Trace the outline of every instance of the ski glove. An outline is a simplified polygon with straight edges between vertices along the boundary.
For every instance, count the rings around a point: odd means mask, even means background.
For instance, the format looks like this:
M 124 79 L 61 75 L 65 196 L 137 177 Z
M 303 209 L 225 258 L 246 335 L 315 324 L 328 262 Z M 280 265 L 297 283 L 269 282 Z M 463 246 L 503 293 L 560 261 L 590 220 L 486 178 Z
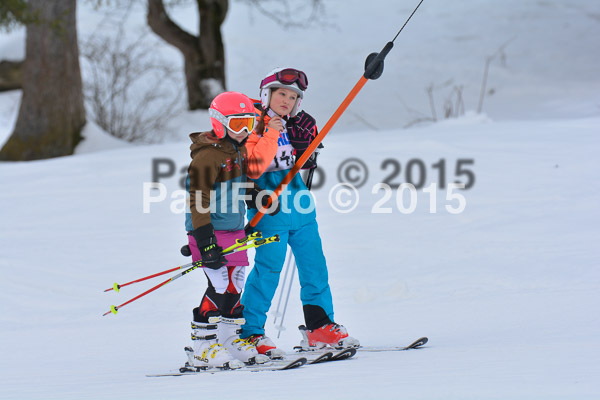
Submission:
M 227 261 L 224 255 L 222 254 L 223 250 L 217 243 L 217 241 L 212 224 L 210 223 L 200 227 L 191 232 L 191 233 L 195 240 L 198 248 L 201 254 L 202 262 L 202 266 L 211 269 L 218 269 L 226 265 Z
M 295 116 L 289 119 L 286 124 L 290 132 L 289 138 L 292 143 L 296 142 L 300 145 L 304 145 L 304 150 L 312 140 L 316 133 L 314 128 L 316 127 L 316 120 L 306 112 L 302 111 Z
M 260 207 L 266 207 L 268 203 L 269 196 L 266 191 L 263 190 L 261 191 L 253 187 L 248 193 L 252 198 L 246 201 L 247 207 L 251 209 L 258 209 L 257 203 L 258 201 L 258 197 L 261 192 L 264 192 L 261 201 Z M 273 216 L 280 212 L 280 203 L 277 199 L 276 204 L 276 208 L 272 211 L 265 213 L 269 215 Z
M 286 125 L 288 128 L 289 138 L 290 142 L 296 151 L 296 160 L 298 160 L 306 150 L 314 138 L 317 134 L 316 124 L 316 120 L 306 112 L 302 111 L 294 117 L 289 119 Z M 316 157 L 311 156 L 301 169 L 311 169 L 316 167 Z M 318 148 L 324 148 L 321 143 Z

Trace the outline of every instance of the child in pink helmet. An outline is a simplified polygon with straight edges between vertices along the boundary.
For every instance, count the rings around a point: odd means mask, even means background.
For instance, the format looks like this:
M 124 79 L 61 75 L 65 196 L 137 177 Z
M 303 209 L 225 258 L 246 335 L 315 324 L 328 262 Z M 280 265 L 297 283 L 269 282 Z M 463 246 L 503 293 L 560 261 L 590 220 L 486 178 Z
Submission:
M 208 280 L 208 287 L 198 307 L 193 310 L 192 332 L 193 348 L 187 348 L 190 365 L 203 367 L 240 368 L 246 363 L 265 363 L 269 358 L 258 353 L 254 345 L 238 337 L 244 322 L 240 299 L 245 277 L 245 267 L 249 265 L 245 250 L 224 257 L 221 250 L 234 244 L 236 240 L 244 237 L 245 195 L 251 194 L 250 204 L 255 201 L 258 191 L 254 184 L 247 182 L 247 152 L 244 145 L 256 122 L 253 103 L 247 96 L 236 92 L 224 92 L 215 97 L 210 106 L 209 113 L 213 130 L 206 132 L 191 133 L 191 161 L 186 180 L 186 187 L 189 194 L 189 211 L 186 215 L 186 225 L 193 261 L 201 260 Z

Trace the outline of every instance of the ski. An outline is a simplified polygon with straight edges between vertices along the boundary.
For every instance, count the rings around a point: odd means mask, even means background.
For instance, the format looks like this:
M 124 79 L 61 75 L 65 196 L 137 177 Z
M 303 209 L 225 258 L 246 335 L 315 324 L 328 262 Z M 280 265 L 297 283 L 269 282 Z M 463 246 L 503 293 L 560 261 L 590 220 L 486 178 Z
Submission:
M 316 364 L 329 361 L 333 360 L 334 354 L 333 352 L 327 352 L 320 355 L 316 358 L 308 361 L 308 364 Z
M 327 348 L 323 349 L 308 350 L 300 348 L 296 350 L 296 355 L 298 352 L 305 353 L 310 353 L 310 352 L 318 354 L 318 357 L 314 359 L 308 359 L 308 364 L 315 364 L 328 362 L 333 361 L 339 361 L 351 358 L 357 353 L 357 348 L 350 348 L 339 350 L 332 351 Z M 326 353 L 321 353 L 322 350 L 326 350 Z
M 337 352 L 339 353 L 335 353 L 330 361 L 339 361 L 348 359 L 353 357 L 357 353 L 357 349 L 355 348 L 350 348 Z
M 375 346 L 362 346 L 358 348 L 359 351 L 364 352 L 376 352 L 399 351 L 403 351 L 422 348 L 428 341 L 428 337 L 421 337 L 409 345 L 404 347 L 396 346 L 383 347 Z
M 173 372 L 154 374 L 147 374 L 146 377 L 160 377 L 179 376 L 192 375 L 211 374 L 223 372 L 249 371 L 253 372 L 272 371 L 278 371 L 296 369 L 308 363 L 308 360 L 304 357 L 300 357 L 290 362 L 289 360 L 279 360 L 274 362 L 272 361 L 265 364 L 261 364 L 247 365 L 238 369 L 214 368 L 204 369 L 200 367 L 191 367 L 187 362 L 185 366 L 180 368 L 178 372 Z

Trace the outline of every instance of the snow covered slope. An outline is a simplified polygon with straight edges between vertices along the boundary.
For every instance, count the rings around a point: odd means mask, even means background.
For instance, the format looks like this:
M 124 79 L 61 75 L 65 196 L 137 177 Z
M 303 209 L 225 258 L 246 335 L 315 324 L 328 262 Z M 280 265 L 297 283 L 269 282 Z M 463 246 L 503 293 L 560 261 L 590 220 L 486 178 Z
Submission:
M 102 293 L 107 287 L 189 262 L 178 253 L 185 237 L 179 184 L 189 159 L 187 133 L 208 127 L 206 112 L 185 112 L 172 121 L 171 143 L 138 147 L 114 141 L 90 122 L 75 156 L 24 163 L 0 163 L 0 399 L 109 399 L 222 398 L 297 399 L 315 398 L 516 399 L 597 399 L 600 395 L 600 321 L 595 310 L 600 302 L 600 239 L 599 132 L 600 3 L 596 1 L 425 1 L 388 56 L 383 77 L 367 84 L 326 140 L 316 184 L 317 213 L 330 273 L 337 320 L 365 345 L 404 345 L 425 334 L 431 339 L 426 348 L 413 352 L 360 354 L 354 360 L 278 373 L 240 372 L 177 378 L 145 378 L 145 374 L 175 369 L 186 359 L 182 348 L 189 344 L 189 319 L 207 283 L 199 270 L 122 309 L 117 316 L 100 317 L 113 304 L 119 304 L 152 286 L 152 281 L 125 288 L 119 293 Z M 391 1 L 328 0 L 322 25 L 305 30 L 285 29 L 235 0 L 224 25 L 229 88 L 255 95 L 260 78 L 275 65 L 294 65 L 307 71 L 311 83 L 304 104 L 322 126 L 359 77 L 366 54 L 383 48 L 416 5 L 416 1 Z M 430 113 L 425 88 L 434 83 L 438 116 L 453 86 L 462 86 L 466 111 L 476 109 L 485 59 L 505 43 L 506 65 L 497 60 L 491 64 L 484 115 L 472 115 L 404 130 L 403 126 Z M 161 180 L 168 188 L 167 200 L 143 212 L 143 183 L 151 181 L 153 159 L 166 158 L 175 163 L 175 175 Z M 362 171 L 353 158 L 361 160 L 369 173 L 359 189 L 359 204 L 348 214 L 335 211 L 329 199 L 339 175 L 358 180 Z M 301 338 L 295 327 L 302 322 L 298 287 L 295 283 L 279 345 L 290 350 Z M 9 136 L 18 112 L 19 92 L 0 93 L 0 145 Z M 78 3 L 79 37 L 112 32 L 98 27 L 104 17 L 87 2 Z M 426 174 L 409 213 L 410 193 L 405 191 L 398 205 L 396 188 L 389 194 L 374 186 L 381 181 L 396 184 L 407 181 L 407 170 L 414 183 Z M 22 58 L 24 31 L 0 36 L 0 58 Z M 123 41 L 135 40 L 145 22 L 144 7 L 133 6 Z M 172 15 L 190 31 L 195 30 L 194 9 L 178 8 Z M 468 190 L 427 189 L 433 183 L 470 180 L 475 184 Z M 156 52 L 175 66 L 182 62 L 179 54 L 164 43 L 155 45 Z M 266 31 L 277 33 L 260 52 L 254 45 Z M 348 191 L 330 197 L 347 203 L 352 197 Z M 278 334 L 270 317 L 265 328 L 273 338 Z M 464 211 L 452 214 L 461 204 L 456 194 L 464 196 Z
M 597 182 L 600 118 L 525 122 L 494 122 L 473 116 L 426 128 L 328 136 L 322 158 L 326 184 L 316 191 L 318 213 L 334 294 L 336 318 L 366 345 L 406 344 L 422 334 L 430 337 L 428 348 L 413 352 L 361 354 L 352 361 L 274 373 L 245 372 L 177 378 L 147 378 L 143 375 L 175 368 L 184 361 L 183 347 L 188 344 L 191 309 L 199 300 L 205 286 L 204 275 L 197 271 L 122 309 L 117 316 L 100 317 L 113 304 L 118 304 L 150 287 L 151 283 L 124 288 L 119 294 L 101 292 L 113 284 L 134 279 L 186 262 L 177 252 L 184 239 L 183 215 L 171 212 L 171 200 L 151 205 L 150 213 L 143 213 L 142 184 L 150 180 L 152 158 L 171 158 L 180 170 L 188 162 L 187 143 L 128 148 L 45 161 L 0 164 L 0 207 L 3 211 L 0 229 L 1 311 L 0 399 L 144 398 L 280 398 L 370 398 L 375 392 L 383 398 L 540 398 L 597 398 L 600 325 L 595 309 L 599 303 L 598 235 L 600 193 Z M 459 202 L 446 200 L 446 190 L 437 191 L 436 214 L 430 213 L 430 196 L 419 189 L 416 211 L 402 215 L 393 198 L 378 205 L 392 210 L 390 214 L 372 214 L 373 207 L 384 198 L 383 192 L 371 194 L 372 187 L 392 172 L 380 167 L 387 158 L 399 161 L 403 169 L 412 158 L 424 161 L 427 175 L 425 186 L 438 180 L 438 170 L 430 166 L 444 158 L 447 182 L 466 179 L 455 175 L 456 159 L 473 159 L 474 186 L 462 192 L 467 205 L 461 214 L 450 214 L 444 206 L 456 208 Z M 327 200 L 339 167 L 346 158 L 359 157 L 371 172 L 360 192 L 360 204 L 349 214 L 335 212 Z M 280 344 L 289 349 L 301 338 L 294 326 L 302 323 L 298 287 L 294 287 Z M 179 174 L 165 181 L 170 195 L 179 189 Z M 266 328 L 271 336 L 277 335 L 270 318 Z M 404 171 L 391 183 L 404 181 Z M 403 207 L 408 207 L 409 197 L 405 191 Z

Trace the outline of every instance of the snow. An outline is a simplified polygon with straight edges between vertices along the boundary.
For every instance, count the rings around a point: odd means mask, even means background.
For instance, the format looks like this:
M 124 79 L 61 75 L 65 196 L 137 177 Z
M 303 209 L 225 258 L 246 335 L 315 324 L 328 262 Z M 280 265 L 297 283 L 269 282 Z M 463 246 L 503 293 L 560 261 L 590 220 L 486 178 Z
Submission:
M 175 134 L 164 144 L 130 145 L 112 138 L 90 122 L 85 128 L 83 141 L 74 156 L 30 162 L 0 163 L 0 265 L 2 288 L 0 295 L 0 399 L 106 399 L 223 398 L 298 399 L 302 398 L 527 399 L 594 399 L 600 396 L 600 321 L 596 310 L 600 301 L 599 208 L 600 90 L 597 74 L 600 5 L 591 1 L 495 2 L 471 1 L 447 3 L 427 0 L 399 38 L 386 61 L 386 72 L 378 81 L 369 82 L 327 138 L 320 159 L 325 184 L 315 191 L 319 224 L 329 268 L 337 320 L 366 346 L 406 345 L 423 335 L 431 341 L 421 350 L 393 353 L 359 353 L 353 360 L 273 373 L 238 372 L 175 378 L 148 378 L 144 375 L 176 369 L 185 359 L 183 347 L 189 344 L 191 309 L 198 303 L 207 283 L 198 270 L 127 306 L 116 315 L 101 316 L 113 304 L 119 304 L 158 283 L 157 279 L 104 294 L 103 289 L 188 262 L 178 251 L 185 239 L 183 215 L 170 209 L 189 159 L 188 133 L 208 126 L 206 111 L 184 112 L 171 122 Z M 271 44 L 277 51 L 256 51 L 256 34 L 278 28 L 240 3 L 233 2 L 224 27 L 228 65 L 228 88 L 253 94 L 262 75 L 276 65 L 295 64 L 307 70 L 311 85 L 303 104 L 322 126 L 360 75 L 361 64 L 368 53 L 380 49 L 415 6 L 410 2 L 375 2 L 365 9 L 360 1 L 327 2 L 329 27 L 278 31 Z M 428 113 L 427 85 L 452 79 L 465 86 L 465 109 L 476 109 L 485 57 L 515 36 L 506 49 L 507 67 L 492 63 L 488 86 L 497 90 L 484 104 L 485 115 L 468 112 L 463 117 L 402 129 L 414 116 L 402 104 Z M 446 183 L 467 181 L 467 175 L 456 176 L 459 161 L 475 175 L 473 188 L 455 192 L 465 197 L 465 211 L 454 215 L 445 208 L 460 204 L 440 187 L 432 204 L 430 193 L 418 189 L 414 213 L 401 213 L 395 188 L 390 195 L 373 189 L 378 182 L 404 183 L 410 161 L 424 164 L 424 188 L 440 179 L 439 161 L 443 160 Z M 349 158 L 360 158 L 369 170 L 368 180 L 358 190 L 360 203 L 349 213 L 336 212 L 328 200 L 340 166 Z M 143 184 L 151 180 L 153 159 L 167 158 L 176 162 L 175 176 L 161 179 L 169 191 L 168 199 L 143 213 Z M 265 328 L 282 348 L 291 349 L 301 338 L 295 327 L 302 322 L 298 283 L 294 283 L 280 339 L 270 317 Z M 18 111 L 19 91 L 0 94 L 0 143 L 10 135 Z M 80 34 L 91 33 L 101 19 L 85 2 L 80 5 Z M 0 55 L 18 48 L 23 34 L 0 35 Z M 180 8 L 175 15 L 193 31 L 193 12 Z M 144 10 L 134 8 L 129 18 L 143 24 Z M 156 51 L 171 55 L 173 63 L 182 62 L 167 46 Z M 409 191 L 404 190 L 401 206 L 409 207 Z M 400 172 L 394 176 L 393 163 L 400 163 Z M 435 101 L 441 107 L 445 93 Z
M 0 93 L 0 145 L 3 146 L 10 136 L 17 118 L 21 96 L 21 91 L 19 90 L 7 91 L 9 92 Z
M 109 134 L 92 121 L 88 121 L 85 126 L 81 134 L 82 138 L 82 141 L 75 150 L 75 154 L 80 154 L 89 153 L 113 149 L 131 146 L 131 144 L 122 140 L 120 140 Z

